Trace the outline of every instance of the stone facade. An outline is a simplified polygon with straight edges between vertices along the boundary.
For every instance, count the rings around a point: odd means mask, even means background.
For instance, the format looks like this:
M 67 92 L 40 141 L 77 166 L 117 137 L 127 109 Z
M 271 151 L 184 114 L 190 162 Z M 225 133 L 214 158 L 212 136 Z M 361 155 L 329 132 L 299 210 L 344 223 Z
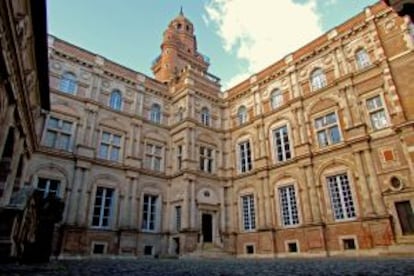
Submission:
M 37 148 L 39 142 L 37 132 L 34 127 L 34 123 L 41 115 L 42 110 L 48 111 L 50 107 L 49 96 L 47 66 L 47 53 L 46 12 L 45 1 L 38 1 L 33 6 L 30 0 L 15 0 L 11 1 L 1 1 L 0 6 L 0 219 L 1 223 L 0 232 L 0 259 L 4 260 L 7 257 L 15 257 L 22 250 L 20 242 L 26 241 L 35 229 L 28 230 L 26 226 L 30 224 L 26 207 L 26 202 L 18 196 L 24 187 L 24 178 L 28 164 Z
M 153 255 L 184 255 L 213 247 L 238 256 L 271 257 L 351 255 L 367 255 L 412 252 L 414 244 L 413 206 L 414 114 L 413 82 L 414 46 L 407 19 L 398 17 L 383 4 L 378 3 L 229 90 L 221 92 L 218 78 L 208 73 L 209 61 L 198 52 L 192 23 L 182 14 L 172 20 L 164 34 L 161 53 L 152 66 L 155 80 L 55 37 L 49 36 L 51 111 L 35 124 L 42 145 L 28 169 L 24 182 L 48 193 L 55 193 L 66 201 L 63 221 L 57 232 L 56 246 L 59 256 L 66 258 L 106 255 L 132 256 Z

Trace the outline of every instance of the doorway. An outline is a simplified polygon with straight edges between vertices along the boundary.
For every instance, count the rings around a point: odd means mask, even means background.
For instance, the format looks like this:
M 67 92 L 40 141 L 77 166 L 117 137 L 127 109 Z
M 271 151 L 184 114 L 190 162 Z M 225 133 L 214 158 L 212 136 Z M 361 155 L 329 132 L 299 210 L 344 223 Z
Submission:
M 212 215 L 210 214 L 202 214 L 202 226 L 203 242 L 212 242 Z

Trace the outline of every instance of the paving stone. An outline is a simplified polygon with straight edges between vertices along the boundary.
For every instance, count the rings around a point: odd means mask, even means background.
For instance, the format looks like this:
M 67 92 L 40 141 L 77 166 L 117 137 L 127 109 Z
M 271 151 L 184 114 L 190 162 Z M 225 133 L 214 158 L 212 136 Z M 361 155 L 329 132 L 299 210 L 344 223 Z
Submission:
M 360 258 L 356 259 L 346 258 L 326 258 L 324 259 L 254 259 L 196 260 L 187 259 L 183 260 L 136 259 L 132 260 L 118 260 L 110 259 L 88 260 L 55 261 L 48 264 L 31 265 L 5 264 L 0 265 L 0 275 L 125 275 L 144 275 L 151 276 L 155 275 L 178 276 L 229 276 L 252 275 L 258 276 L 265 275 L 324 275 L 328 276 L 335 275 L 341 276 L 352 275 L 362 276 L 371 275 L 414 275 L 414 258 Z

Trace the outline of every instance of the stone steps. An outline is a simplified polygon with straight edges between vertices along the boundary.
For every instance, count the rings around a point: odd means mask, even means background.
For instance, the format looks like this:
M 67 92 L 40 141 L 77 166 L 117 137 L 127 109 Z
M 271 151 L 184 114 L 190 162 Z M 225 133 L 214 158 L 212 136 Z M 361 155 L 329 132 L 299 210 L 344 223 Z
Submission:
M 212 244 L 204 244 L 202 247 L 193 252 L 180 256 L 180 259 L 225 259 L 234 258 L 234 255 L 223 250 L 223 249 Z

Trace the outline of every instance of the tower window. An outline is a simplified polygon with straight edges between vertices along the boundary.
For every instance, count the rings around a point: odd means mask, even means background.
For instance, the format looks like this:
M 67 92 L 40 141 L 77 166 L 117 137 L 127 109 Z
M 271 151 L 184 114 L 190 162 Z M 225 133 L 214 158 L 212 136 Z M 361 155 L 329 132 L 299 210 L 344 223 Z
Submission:
M 177 24 L 177 29 L 180 30 L 182 28 L 182 24 L 180 23 Z

